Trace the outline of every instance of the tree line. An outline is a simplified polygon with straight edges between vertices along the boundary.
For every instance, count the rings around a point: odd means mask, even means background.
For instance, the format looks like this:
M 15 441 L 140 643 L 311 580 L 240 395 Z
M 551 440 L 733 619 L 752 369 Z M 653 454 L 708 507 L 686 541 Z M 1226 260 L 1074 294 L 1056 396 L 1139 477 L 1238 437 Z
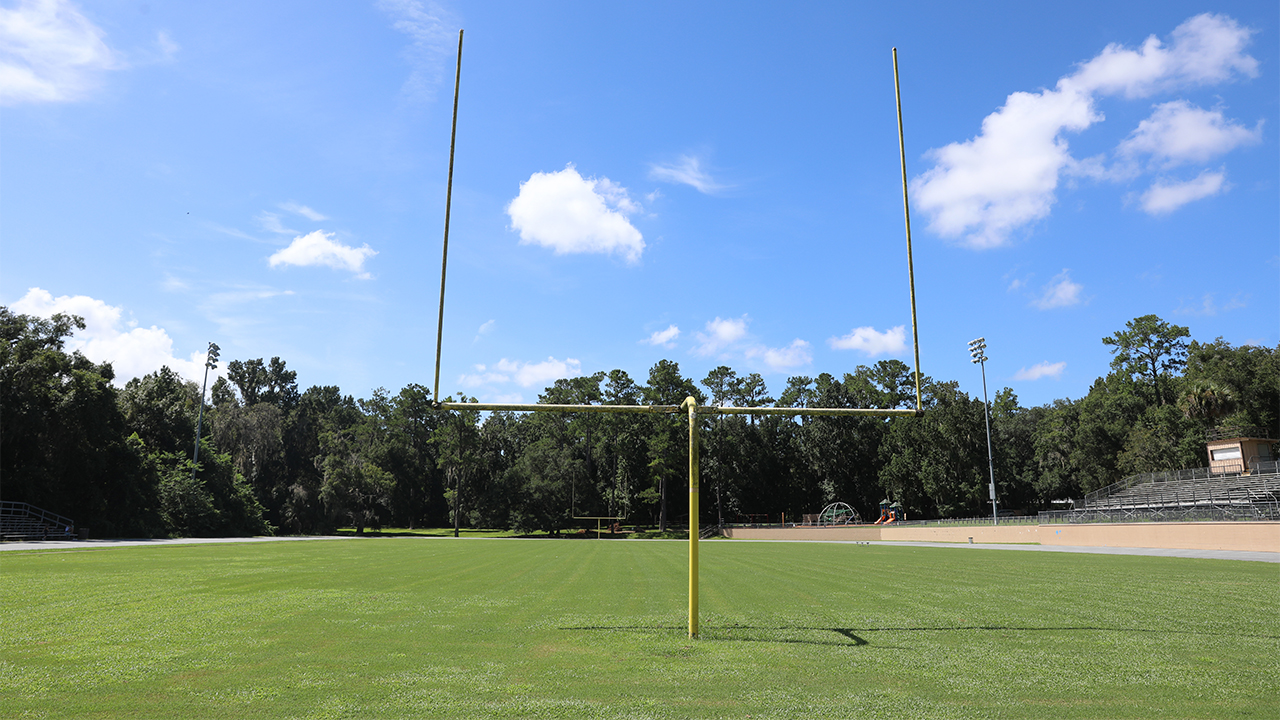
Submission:
M 327 533 L 339 528 L 474 526 L 557 533 L 575 525 L 574 516 L 619 517 L 661 530 L 687 522 L 687 416 L 681 415 L 440 411 L 427 388 L 413 383 L 394 394 L 381 388 L 358 400 L 332 385 L 299 390 L 296 375 L 281 358 L 234 360 L 211 388 L 197 463 L 192 463 L 201 388 L 165 368 L 115 388 L 113 368 L 65 351 L 66 340 L 85 325 L 77 316 L 31 317 L 0 309 L 0 495 L 72 517 L 97 536 L 238 535 L 272 533 Z M 1111 367 L 1081 398 L 1025 408 L 1007 386 L 991 402 L 993 457 L 1000 507 L 1024 513 L 1046 508 L 1056 499 L 1077 497 L 1135 473 L 1206 466 L 1204 433 L 1218 425 L 1260 426 L 1276 437 L 1280 396 L 1280 348 L 1189 341 L 1189 330 L 1148 314 L 1102 340 L 1113 352 Z M 979 516 L 990 512 L 986 490 L 988 464 L 982 400 L 962 392 L 955 381 L 922 378 L 923 417 L 701 416 L 701 524 L 714 524 L 815 513 L 831 501 L 843 501 L 870 517 L 883 497 L 901 502 L 911 518 Z M 621 369 L 559 380 L 539 394 L 539 402 L 565 404 L 677 405 L 691 395 L 701 404 L 766 407 L 914 408 L 914 374 L 901 360 L 885 360 L 844 373 L 790 377 L 775 399 L 760 375 L 720 366 L 699 380 L 683 376 L 677 363 L 661 359 L 640 382 Z

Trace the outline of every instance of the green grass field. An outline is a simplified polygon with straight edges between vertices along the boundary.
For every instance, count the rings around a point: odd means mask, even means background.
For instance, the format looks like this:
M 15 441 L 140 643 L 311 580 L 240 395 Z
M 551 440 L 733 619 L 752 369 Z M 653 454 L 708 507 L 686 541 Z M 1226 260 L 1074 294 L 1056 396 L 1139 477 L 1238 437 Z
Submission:
M 715 541 L 702 544 L 702 638 L 685 638 L 686 545 L 678 542 L 420 538 L 416 537 L 0 554 L 0 717 L 539 718 L 831 717 L 1280 718 L 1280 567 L 1265 563 L 915 547 Z

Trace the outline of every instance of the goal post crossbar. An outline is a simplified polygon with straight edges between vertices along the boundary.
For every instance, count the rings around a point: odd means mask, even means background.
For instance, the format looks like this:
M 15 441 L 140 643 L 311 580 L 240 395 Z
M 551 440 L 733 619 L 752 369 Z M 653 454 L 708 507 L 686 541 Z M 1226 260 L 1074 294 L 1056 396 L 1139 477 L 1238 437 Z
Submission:
M 546 412 L 644 414 L 675 414 L 680 412 L 683 406 L 669 405 L 607 405 L 585 404 L 539 404 L 442 402 L 437 406 L 442 409 L 496 412 Z M 697 406 L 695 412 L 700 415 L 749 415 L 802 416 L 917 416 L 923 414 L 922 410 L 913 409 L 843 408 Z

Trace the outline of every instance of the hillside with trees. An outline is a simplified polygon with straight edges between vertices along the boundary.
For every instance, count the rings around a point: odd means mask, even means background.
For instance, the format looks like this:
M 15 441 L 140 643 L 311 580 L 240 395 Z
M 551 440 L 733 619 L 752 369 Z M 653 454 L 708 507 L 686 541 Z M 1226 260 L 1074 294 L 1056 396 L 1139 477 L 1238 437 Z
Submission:
M 198 463 L 192 461 L 201 388 L 165 368 L 116 388 L 112 368 L 65 350 L 66 340 L 85 324 L 74 316 L 37 318 L 0 309 L 0 498 L 30 503 L 73 518 L 97 537 L 327 533 L 339 528 L 462 526 L 557 532 L 574 525 L 573 515 L 626 516 L 629 522 L 659 528 L 685 523 L 687 421 L 683 415 L 444 412 L 434 409 L 430 389 L 412 383 L 395 393 L 380 388 L 359 400 L 330 385 L 299 390 L 296 375 L 281 358 L 234 360 L 210 390 Z M 1280 349 L 1190 340 L 1190 330 L 1148 314 L 1101 340 L 1114 354 L 1110 368 L 1083 397 L 1027 408 L 1008 387 L 996 392 L 991 407 L 995 473 L 1002 508 L 1034 513 L 1060 498 L 1077 497 L 1136 473 L 1207 466 L 1204 433 L 1220 425 L 1257 426 L 1280 438 Z M 957 382 L 926 377 L 923 382 L 924 417 L 856 417 L 702 416 L 702 523 L 734 522 L 751 516 L 812 513 L 833 500 L 847 502 L 867 517 L 886 495 L 903 504 L 912 518 L 980 516 L 988 511 L 986 443 L 982 401 L 961 391 Z M 760 375 L 720 366 L 700 380 L 684 377 L 675 361 L 661 360 L 639 382 L 623 370 L 558 380 L 539 395 L 539 402 L 577 404 L 677 404 L 692 394 L 701 405 L 880 408 L 914 408 L 913 369 L 894 359 L 840 373 L 790 377 L 774 398 Z

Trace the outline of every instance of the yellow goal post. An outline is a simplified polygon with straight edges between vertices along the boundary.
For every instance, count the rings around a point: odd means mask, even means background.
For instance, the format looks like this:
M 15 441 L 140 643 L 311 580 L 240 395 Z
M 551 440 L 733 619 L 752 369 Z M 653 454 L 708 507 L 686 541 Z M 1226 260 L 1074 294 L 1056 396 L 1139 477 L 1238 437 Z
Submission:
M 849 408 L 699 406 L 693 396 L 688 397 L 679 405 L 591 405 L 528 403 L 475 403 L 439 402 L 439 386 L 452 186 L 456 139 L 463 33 L 460 29 L 459 35 L 448 174 L 434 381 L 432 398 L 435 409 L 504 412 L 532 412 L 636 414 L 672 414 L 687 412 L 689 426 L 688 451 L 689 507 L 688 586 L 688 636 L 695 639 L 699 633 L 699 435 L 698 415 L 854 416 L 922 416 L 916 304 L 904 138 L 896 47 L 892 50 L 906 232 L 910 306 L 915 367 L 916 407 L 907 409 Z

